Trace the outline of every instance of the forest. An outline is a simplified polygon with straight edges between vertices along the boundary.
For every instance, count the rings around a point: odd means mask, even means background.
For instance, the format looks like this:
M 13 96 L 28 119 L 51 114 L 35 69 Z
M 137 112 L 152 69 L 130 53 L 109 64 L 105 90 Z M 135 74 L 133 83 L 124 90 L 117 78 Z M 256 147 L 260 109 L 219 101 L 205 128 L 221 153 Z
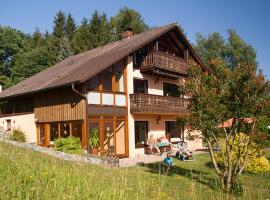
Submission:
M 148 26 L 144 21 L 140 13 L 127 7 L 122 7 L 115 16 L 108 18 L 105 13 L 101 13 L 96 11 L 89 17 L 84 17 L 80 23 L 81 24 L 76 24 L 75 20 L 71 13 L 64 13 L 62 10 L 58 11 L 54 17 L 53 25 L 53 29 L 51 33 L 47 31 L 43 34 L 38 28 L 31 34 L 26 34 L 19 30 L 13 28 L 0 25 L 0 81 L 5 89 L 41 71 L 54 64 L 59 62 L 72 55 L 77 54 L 119 39 L 119 32 L 125 28 L 132 28 L 135 34 L 142 32 L 148 28 Z

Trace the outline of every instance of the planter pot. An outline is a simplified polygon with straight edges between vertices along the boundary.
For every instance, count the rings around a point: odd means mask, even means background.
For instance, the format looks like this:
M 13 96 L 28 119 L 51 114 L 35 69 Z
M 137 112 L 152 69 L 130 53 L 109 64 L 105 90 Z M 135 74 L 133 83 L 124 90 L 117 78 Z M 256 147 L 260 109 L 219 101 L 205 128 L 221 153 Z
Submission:
M 98 149 L 90 149 L 90 154 L 94 155 L 98 155 Z

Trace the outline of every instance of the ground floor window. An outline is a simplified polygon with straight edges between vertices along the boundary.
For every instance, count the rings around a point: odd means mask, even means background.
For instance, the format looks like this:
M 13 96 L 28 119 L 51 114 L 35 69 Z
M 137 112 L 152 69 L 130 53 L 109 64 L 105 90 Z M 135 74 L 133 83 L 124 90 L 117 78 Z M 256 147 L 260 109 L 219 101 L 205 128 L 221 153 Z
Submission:
M 42 146 L 47 146 L 47 147 L 53 144 L 53 140 L 54 141 L 59 138 L 66 138 L 70 136 L 79 137 L 82 141 L 82 120 L 79 120 L 75 121 L 55 122 L 43 123 L 39 123 L 37 124 L 38 144 Z
M 11 119 L 8 119 L 6 120 L 7 126 L 6 130 L 9 131 L 11 130 Z
M 126 119 L 125 117 L 109 116 L 101 116 L 99 117 L 90 117 L 89 120 L 89 137 L 91 137 L 91 134 L 97 131 L 99 136 L 99 146 L 98 151 L 100 155 L 111 155 L 119 157 L 123 157 L 128 156 L 127 145 L 128 142 L 126 141 L 127 135 L 127 128 Z
M 148 121 L 135 121 L 135 148 L 143 148 L 146 143 L 148 136 Z
M 169 141 L 172 138 L 177 138 L 184 139 L 184 128 L 183 124 L 182 126 L 176 123 L 178 122 L 175 121 L 165 121 L 165 132 L 168 139 Z

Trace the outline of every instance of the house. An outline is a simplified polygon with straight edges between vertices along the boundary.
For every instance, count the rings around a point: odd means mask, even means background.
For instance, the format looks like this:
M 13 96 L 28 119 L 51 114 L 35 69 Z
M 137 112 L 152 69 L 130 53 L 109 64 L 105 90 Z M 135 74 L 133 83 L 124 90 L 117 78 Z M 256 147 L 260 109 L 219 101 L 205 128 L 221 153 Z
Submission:
M 54 139 L 71 136 L 80 137 L 83 149 L 86 149 L 90 132 L 94 129 L 98 130 L 100 142 L 100 154 L 104 154 L 108 148 L 113 148 L 116 157 L 131 157 L 145 152 L 143 148 L 149 135 L 152 134 L 157 137 L 167 134 L 168 138 L 185 138 L 186 127 L 178 125 L 176 121 L 177 117 L 188 115 L 187 107 L 189 102 L 188 98 L 181 94 L 181 88 L 185 83 L 187 76 L 187 69 L 189 65 L 196 65 L 206 72 L 206 68 L 177 24 L 171 24 L 157 28 L 148 30 L 135 36 L 129 28 L 121 33 L 123 39 L 70 57 L 23 81 L 5 90 L 0 93 L 1 108 L 0 125 L 9 130 L 20 127 L 26 134 L 27 142 L 49 147 Z M 202 147 L 202 140 L 188 142 L 193 149 Z

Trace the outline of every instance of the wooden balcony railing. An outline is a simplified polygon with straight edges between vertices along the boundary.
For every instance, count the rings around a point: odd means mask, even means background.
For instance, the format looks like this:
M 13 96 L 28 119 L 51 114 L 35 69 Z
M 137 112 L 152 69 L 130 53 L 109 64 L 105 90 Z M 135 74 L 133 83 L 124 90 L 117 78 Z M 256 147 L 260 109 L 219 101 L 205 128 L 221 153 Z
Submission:
M 188 63 L 185 59 L 158 51 L 151 51 L 146 54 L 142 55 L 137 55 L 137 59 L 136 57 L 137 64 L 143 74 L 144 73 L 159 75 L 171 78 L 179 78 L 179 76 L 182 76 L 187 74 Z
M 136 93 L 138 94 L 130 94 L 130 107 L 131 113 L 149 114 L 153 114 L 180 115 L 186 115 L 188 114 L 188 110 L 189 100 L 184 98 L 155 95 L 140 93 Z

